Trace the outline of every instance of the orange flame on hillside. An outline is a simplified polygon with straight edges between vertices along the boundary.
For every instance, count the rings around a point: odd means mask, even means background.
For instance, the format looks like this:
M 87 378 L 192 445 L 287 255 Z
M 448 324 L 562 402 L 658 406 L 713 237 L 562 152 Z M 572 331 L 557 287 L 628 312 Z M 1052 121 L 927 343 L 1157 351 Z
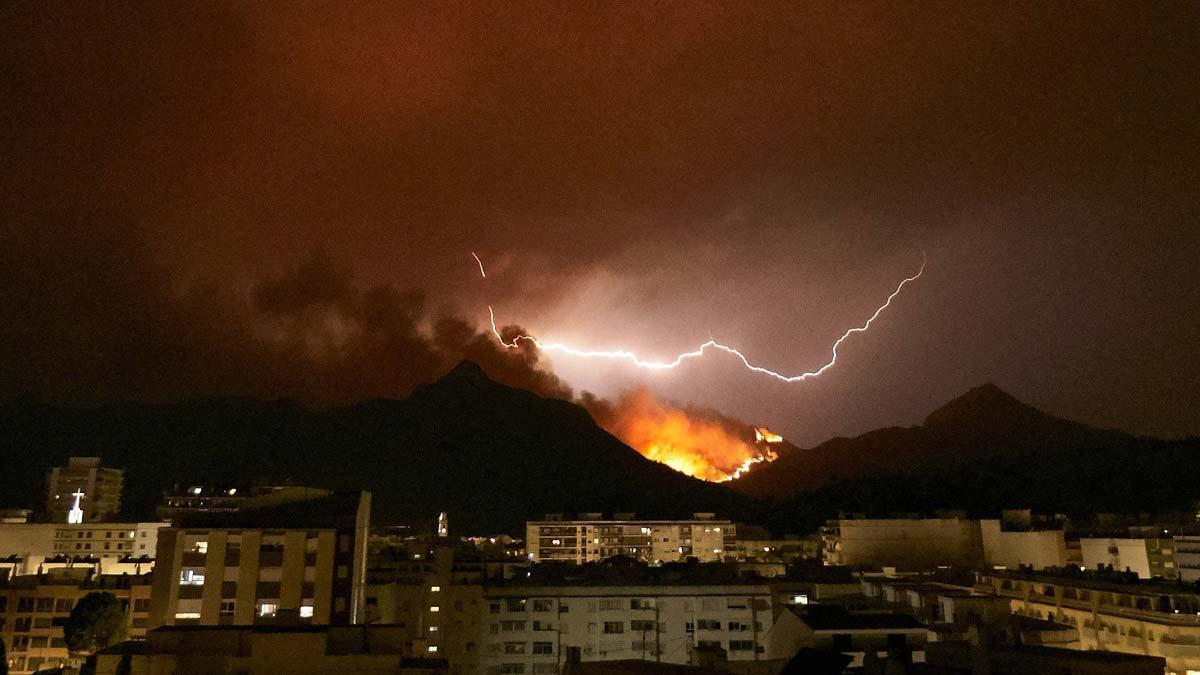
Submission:
M 690 476 L 713 482 L 731 480 L 748 470 L 755 463 L 774 460 L 777 454 L 768 447 L 748 441 L 749 429 L 738 429 L 736 423 L 697 411 L 680 409 L 655 399 L 646 388 L 640 388 L 622 394 L 613 407 L 592 411 L 601 426 L 649 459 L 659 462 Z M 781 437 L 770 434 L 781 441 Z

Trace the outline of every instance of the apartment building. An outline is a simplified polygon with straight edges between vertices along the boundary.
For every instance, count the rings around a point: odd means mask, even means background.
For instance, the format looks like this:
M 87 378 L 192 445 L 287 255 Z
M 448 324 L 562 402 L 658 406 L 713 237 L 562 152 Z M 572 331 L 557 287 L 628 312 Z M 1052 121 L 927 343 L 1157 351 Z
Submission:
M 1111 566 L 1114 571 L 1129 571 L 1137 574 L 1141 579 L 1174 579 L 1178 577 L 1175 556 L 1175 541 L 1170 538 L 1095 538 L 1080 538 L 1082 565 L 1089 569 L 1096 569 L 1101 566 Z
M 48 474 L 45 507 L 48 520 L 55 523 L 82 522 L 101 522 L 109 519 L 120 511 L 120 501 L 123 477 L 123 470 L 103 467 L 99 457 L 70 457 L 66 467 L 54 467 Z M 77 511 L 80 520 L 72 517 L 72 511 Z
M 1184 675 L 1200 671 L 1200 593 L 1184 592 L 1180 585 L 1148 581 L 1135 582 L 1118 573 L 1110 574 L 1080 573 L 1076 575 L 1024 574 L 1011 571 L 998 571 L 979 575 L 979 587 L 1009 600 L 1014 613 L 1055 622 L 1076 628 L 1079 635 L 1078 649 L 1107 651 L 1165 658 L 1167 675 Z
M 1190 534 L 1192 535 L 1178 535 L 1174 536 L 1175 550 L 1175 560 L 1180 580 L 1186 583 L 1194 583 L 1200 580 L 1200 535 Z
M 78 524 L 50 523 L 0 523 L 0 577 L 34 574 L 55 567 L 91 567 L 96 574 L 141 574 L 153 569 L 158 532 L 168 523 L 152 522 L 85 522 Z
M 481 623 L 484 628 L 479 658 L 482 672 L 492 675 L 548 675 L 560 672 L 569 649 L 578 648 L 582 662 L 636 660 L 675 664 L 689 664 L 696 649 L 719 648 L 725 650 L 730 661 L 761 661 L 786 658 L 793 654 L 774 654 L 767 649 L 773 621 L 772 590 L 768 585 L 748 584 L 694 585 L 677 582 L 650 585 L 586 584 L 543 586 L 517 584 L 488 588 L 484 591 Z
M 99 591 L 111 593 L 120 600 L 126 609 L 129 637 L 135 638 L 145 637 L 150 603 L 151 585 L 149 575 L 95 575 L 87 568 L 58 568 L 44 574 L 13 577 L 0 584 L 0 632 L 8 659 L 8 672 L 16 674 L 63 666 L 78 667 L 82 660 L 69 654 L 63 632 L 63 625 L 77 602 L 89 593 Z
M 170 625 L 247 625 L 285 621 L 341 625 L 361 622 L 370 518 L 370 492 L 337 495 L 233 514 L 206 514 L 180 527 L 164 528 L 159 534 L 153 598 L 150 617 L 151 627 Z
M 593 562 L 616 556 L 625 556 L 655 564 L 695 558 L 703 562 L 724 560 L 736 555 L 736 526 L 732 521 L 716 519 L 714 514 L 697 513 L 692 520 L 637 520 L 633 514 L 616 514 L 613 519 L 603 519 L 599 513 L 582 514 L 578 520 L 564 520 L 551 516 L 545 520 L 528 522 L 526 529 L 526 547 L 529 560 L 536 562 L 552 561 Z

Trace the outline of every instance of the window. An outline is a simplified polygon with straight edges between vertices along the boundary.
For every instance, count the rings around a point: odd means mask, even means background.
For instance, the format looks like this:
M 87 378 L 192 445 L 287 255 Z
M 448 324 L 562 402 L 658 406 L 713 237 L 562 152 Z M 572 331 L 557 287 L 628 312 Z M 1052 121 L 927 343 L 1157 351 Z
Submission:
M 651 620 L 630 620 L 630 630 L 633 632 L 637 632 L 654 631 L 656 628 L 655 622 Z
M 603 634 L 620 634 L 624 633 L 624 622 L 620 621 L 606 621 L 603 625 Z
M 728 630 L 732 632 L 740 632 L 749 631 L 751 628 L 749 624 L 734 621 L 730 621 L 727 625 Z
M 700 619 L 696 621 L 698 630 L 721 630 L 721 622 L 716 620 L 706 619 Z
M 222 600 L 220 604 L 219 615 L 222 616 L 232 617 L 234 614 L 236 606 L 236 601 L 232 600 Z
M 500 626 L 502 632 L 517 632 L 524 631 L 526 627 L 526 621 L 501 621 Z
M 49 628 L 53 626 L 53 617 L 45 617 L 39 616 L 34 618 L 33 625 L 34 629 L 41 628 Z
M 17 612 L 22 613 L 30 613 L 34 611 L 35 602 L 35 598 L 31 596 L 25 596 L 18 599 L 17 608 Z
M 199 612 L 178 612 L 174 615 L 176 620 L 198 620 L 202 617 Z
M 278 603 L 274 602 L 260 602 L 258 606 L 258 615 L 261 617 L 270 617 L 275 615 L 278 609 Z
M 430 605 L 429 610 L 431 613 L 435 613 L 440 612 L 440 607 L 438 606 L 431 606 Z
M 187 568 L 180 571 L 180 586 L 202 586 L 205 581 L 205 576 L 202 569 Z
M 438 652 L 439 649 L 437 645 L 431 645 L 427 647 L 427 651 L 430 653 L 434 653 Z
M 46 598 L 37 598 L 36 603 L 36 612 L 53 612 L 54 610 L 55 598 Z
M 187 549 L 187 552 L 206 554 L 208 550 L 208 544 L 207 540 L 198 540 L 191 543 Z
M 509 655 L 520 655 L 526 653 L 526 642 L 505 642 L 503 646 L 503 653 Z
M 646 610 L 654 608 L 655 604 L 653 599 L 632 599 L 630 602 L 630 608 L 634 610 Z
M 32 625 L 32 617 L 25 616 L 23 617 L 17 617 L 14 623 L 13 632 L 30 632 Z
M 433 592 L 440 592 L 441 590 L 440 586 L 435 585 L 430 587 L 430 591 Z
M 500 603 L 489 603 L 489 613 L 494 614 L 498 614 L 500 611 Z
M 304 600 L 299 609 L 299 616 L 302 618 L 312 618 L 314 615 L 314 608 L 312 600 Z
M 437 625 L 431 625 L 427 628 L 429 632 L 438 632 L 439 628 Z
M 522 663 L 503 663 L 500 668 L 500 673 L 503 675 L 523 675 L 525 672 L 525 665 Z
M 553 642 L 534 642 L 532 649 L 533 654 L 542 654 L 544 655 L 553 654 Z
M 616 599 L 599 600 L 599 609 L 602 611 L 615 611 L 623 609 L 623 601 Z
M 72 611 L 75 602 L 69 598 L 58 598 L 55 603 L 55 613 L 66 613 Z
M 808 605 L 808 596 L 805 594 L 799 594 L 793 596 L 792 600 L 793 604 L 804 605 Z
M 551 612 L 553 603 L 552 600 L 546 599 L 535 599 L 533 602 L 533 612 Z
M 751 640 L 729 640 L 729 651 L 754 651 L 754 642 Z
M 552 662 L 550 663 L 537 663 L 533 664 L 533 675 L 557 675 L 558 671 L 558 664 Z
M 150 607 L 150 599 L 146 598 L 139 598 L 134 601 L 134 613 L 145 613 L 149 611 Z
M 526 599 L 510 598 L 505 600 L 505 609 L 509 612 L 521 612 L 525 610 L 526 603 Z

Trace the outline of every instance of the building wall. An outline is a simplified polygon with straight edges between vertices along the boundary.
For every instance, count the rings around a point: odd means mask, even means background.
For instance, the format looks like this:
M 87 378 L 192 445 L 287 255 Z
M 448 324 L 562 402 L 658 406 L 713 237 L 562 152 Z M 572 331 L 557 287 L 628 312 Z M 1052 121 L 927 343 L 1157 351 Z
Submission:
M 658 521 L 581 520 L 577 521 L 529 521 L 526 530 L 526 544 L 530 561 L 562 560 L 580 563 L 601 560 L 617 555 L 624 555 L 650 562 L 670 562 L 695 557 L 704 562 L 724 560 L 728 556 L 736 555 L 736 527 L 730 520 Z
M 983 545 L 978 521 L 952 518 L 948 519 L 848 519 L 837 521 L 835 541 L 831 547 L 827 542 L 828 562 L 855 567 L 874 568 L 893 566 L 904 569 L 925 569 L 941 565 L 976 567 L 982 564 L 984 559 Z
M 1067 564 L 1066 543 L 1063 530 L 1016 531 L 1008 532 L 1002 530 L 1000 520 L 981 520 L 980 524 L 985 560 L 988 566 L 1002 566 L 1013 570 L 1023 565 L 1030 565 L 1036 570 L 1052 567 L 1061 567 Z
M 1173 539 L 1110 538 L 1083 538 L 1081 542 L 1083 565 L 1090 569 L 1094 569 L 1099 565 L 1111 565 L 1115 571 L 1129 570 L 1136 573 L 1141 578 L 1148 579 L 1156 577 L 1171 579 L 1178 577 Z

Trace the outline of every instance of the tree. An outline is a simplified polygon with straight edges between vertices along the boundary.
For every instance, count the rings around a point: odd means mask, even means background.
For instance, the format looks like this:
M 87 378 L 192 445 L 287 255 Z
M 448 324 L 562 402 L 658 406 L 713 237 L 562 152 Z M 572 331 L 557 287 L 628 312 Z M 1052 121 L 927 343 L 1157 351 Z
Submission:
M 106 648 L 123 640 L 126 634 L 126 614 L 120 602 L 111 592 L 91 592 L 77 603 L 64 626 L 64 635 L 68 648 L 73 651 L 89 653 Z

